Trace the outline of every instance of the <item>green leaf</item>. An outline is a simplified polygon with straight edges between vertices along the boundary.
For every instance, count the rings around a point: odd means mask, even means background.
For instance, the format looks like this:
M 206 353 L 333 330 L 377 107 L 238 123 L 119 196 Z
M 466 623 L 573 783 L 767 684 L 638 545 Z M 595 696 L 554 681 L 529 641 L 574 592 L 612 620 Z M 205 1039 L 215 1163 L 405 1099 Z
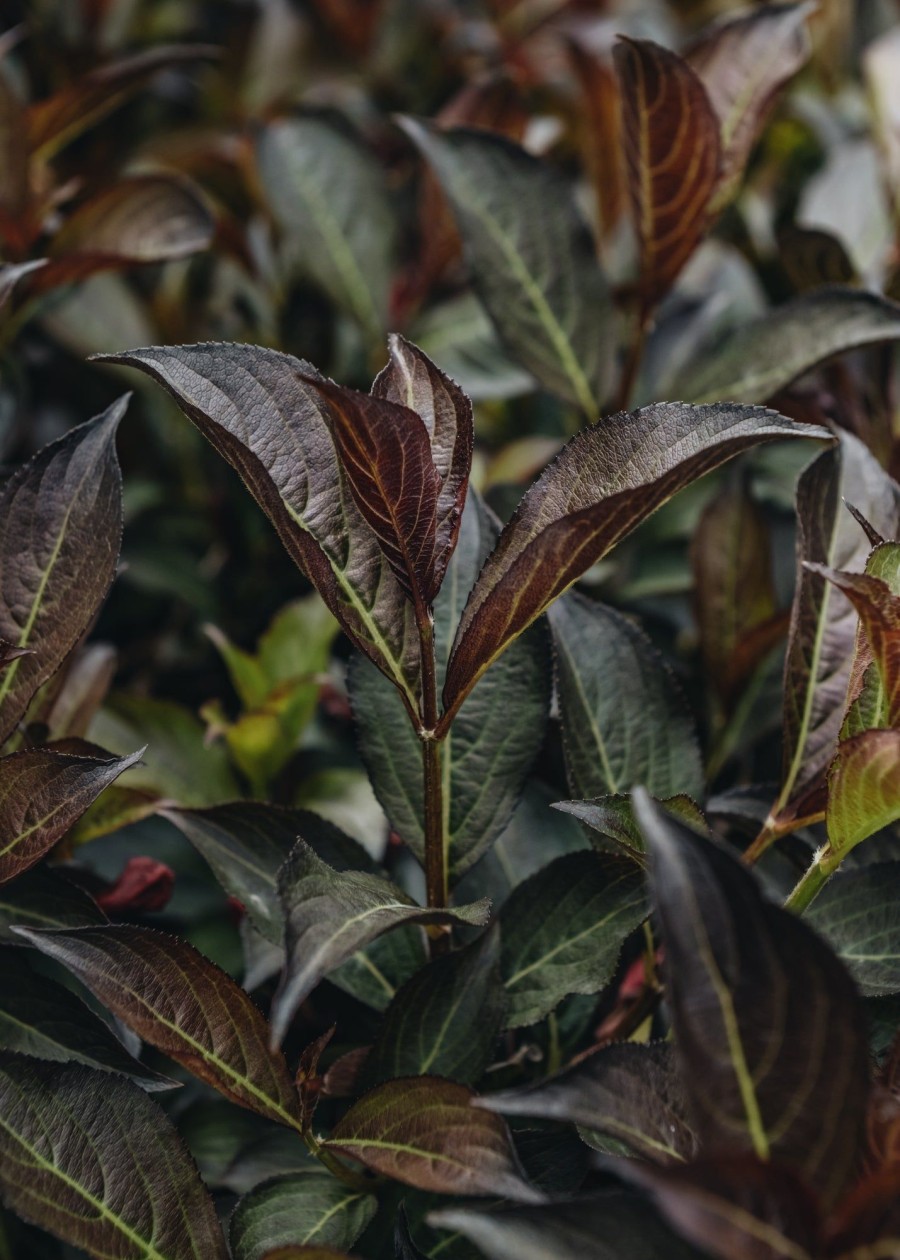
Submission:
M 488 919 L 490 903 L 485 901 L 451 909 L 430 909 L 419 906 L 404 892 L 379 875 L 357 871 L 338 872 L 319 858 L 309 845 L 300 839 L 279 875 L 279 888 L 284 910 L 287 963 L 271 1006 L 272 1040 L 279 1045 L 296 1010 L 321 979 L 382 934 L 407 924 L 437 925 L 456 924 L 482 925 Z
M 30 649 L 0 672 L 0 741 L 9 735 L 25 711 L 35 692 L 57 669 L 88 628 L 113 581 L 122 532 L 121 478 L 115 452 L 114 435 L 129 401 L 124 397 L 95 419 L 72 430 L 42 450 L 7 480 L 0 493 L 0 637 L 16 647 Z
M 457 879 L 489 849 L 508 823 L 541 745 L 550 704 L 551 681 L 547 636 L 543 627 L 536 627 L 516 641 L 472 691 L 442 745 L 449 871 Z M 364 659 L 356 655 L 351 662 L 348 680 L 351 700 L 360 735 L 361 750 L 373 787 L 395 830 L 422 862 L 424 858 L 424 806 L 421 746 L 395 692 Z M 434 608 L 434 629 L 438 687 L 443 683 L 447 660 L 464 602 L 500 529 L 474 488 L 470 489 L 457 545 Z
M 674 676 L 642 631 L 618 612 L 576 595 L 569 595 L 557 601 L 548 613 L 555 647 L 556 681 L 568 782 L 573 795 L 582 798 L 627 792 L 638 782 L 656 797 L 665 798 L 680 794 L 699 798 L 705 789 L 703 767 L 695 729 Z
M 867 997 L 900 992 L 900 929 L 896 911 L 900 898 L 900 862 L 884 862 L 836 874 L 829 882 L 804 914 L 804 919 L 827 941 L 849 970 L 863 994 Z
M 143 749 L 123 758 L 75 755 L 47 746 L 25 750 L 0 759 L 0 884 L 7 882 L 37 863 L 70 829 L 105 788 L 142 757 Z
M 525 1181 L 505 1124 L 500 1118 L 470 1105 L 475 1095 L 465 1086 L 430 1075 L 387 1082 L 361 1098 L 339 1122 L 325 1146 L 364 1164 L 373 1171 L 419 1189 L 440 1193 L 470 1195 L 498 1195 L 522 1202 L 539 1202 L 543 1195 Z
M 227 1250 L 211 1200 L 184 1145 L 165 1113 L 133 1082 L 78 1065 L 48 1063 L 3 1053 L 0 1057 L 0 1180 L 5 1204 L 24 1219 L 97 1256 L 133 1256 L 145 1260 L 227 1260 Z
M 886 658 L 896 654 L 890 625 L 880 625 L 881 619 L 875 612 L 870 634 L 864 607 L 856 603 L 861 623 L 857 631 L 856 646 L 848 690 L 847 707 L 840 733 L 841 740 L 869 729 L 896 725 L 889 714 L 888 691 L 897 687 L 896 662 Z M 888 594 L 895 596 L 900 595 L 900 544 L 877 542 L 866 561 L 866 574 L 884 583 Z M 874 639 L 884 637 L 882 660 L 873 660 Z M 850 591 L 844 592 L 852 599 Z M 889 612 L 888 621 L 893 619 Z
M 828 798 L 826 816 L 828 843 L 827 869 L 832 870 L 856 845 L 900 818 L 900 730 L 875 729 L 867 731 L 842 741 L 828 775 Z
M 20 928 L 20 934 L 41 951 L 68 967 L 108 1009 L 147 1041 L 233 1101 L 279 1123 L 299 1129 L 299 1102 L 282 1055 L 268 1048 L 266 1021 L 246 993 L 224 972 L 182 939 L 153 929 L 119 925 L 67 931 L 38 932 Z
M 229 1229 L 229 1238 L 234 1260 L 260 1260 L 276 1247 L 319 1245 L 343 1250 L 353 1244 L 375 1214 L 378 1202 L 373 1196 L 351 1189 L 326 1173 L 310 1170 L 271 1179 L 262 1183 L 240 1200 L 231 1217 Z
M 844 1191 L 860 1154 L 861 1124 L 868 1091 L 868 1054 L 860 999 L 849 974 L 831 951 L 798 917 L 765 900 L 752 874 L 722 845 L 701 837 L 671 819 L 642 792 L 634 792 L 635 810 L 651 855 L 651 889 L 666 956 L 667 999 L 690 1120 L 707 1159 L 743 1151 L 781 1163 L 806 1179 L 829 1205 Z
M 826 432 L 813 426 L 796 424 L 770 411 L 723 405 L 696 409 L 679 403 L 664 403 L 607 418 L 576 436 L 526 493 L 481 572 L 463 613 L 447 672 L 443 698 L 448 712 L 454 712 L 478 679 L 506 646 L 615 544 L 680 489 L 747 448 L 764 441 L 787 436 L 826 437 Z
M 679 1163 L 697 1157 L 697 1139 L 686 1118 L 684 1091 L 672 1058 L 671 1046 L 663 1043 L 649 1044 L 621 1043 L 595 1051 L 558 1075 L 523 1089 L 502 1091 L 479 1099 L 478 1105 L 504 1115 L 537 1117 L 557 1121 L 566 1121 L 620 1140 L 634 1154 L 658 1163 Z
M 900 339 L 900 306 L 881 297 L 852 288 L 833 286 L 813 291 L 771 311 L 732 333 L 718 348 L 689 363 L 669 388 L 670 393 L 699 404 L 725 398 L 748 404 L 766 401 L 800 376 L 835 355 L 860 347 Z
M 413 709 L 417 708 L 419 648 L 411 608 L 373 532 L 360 513 L 346 487 L 321 397 L 302 378 L 317 374 L 305 361 L 257 346 L 211 345 L 147 348 L 104 358 L 142 369 L 166 388 L 221 455 L 234 466 L 277 530 L 289 554 L 315 586 L 352 641 L 401 689 Z
M 459 224 L 475 288 L 510 353 L 547 388 L 579 406 L 587 416 L 596 417 L 609 392 L 614 353 L 610 293 L 588 230 L 576 209 L 570 186 L 551 166 L 528 155 L 519 146 L 499 135 L 461 128 L 441 132 L 410 118 L 400 123 L 434 169 Z
M 490 1063 L 505 1011 L 506 999 L 500 975 L 498 935 L 493 929 L 465 948 L 437 958 L 419 971 L 398 993 L 387 1010 L 378 1036 L 365 1063 L 364 1080 L 371 1085 L 393 1078 L 434 1074 L 470 1085 L 477 1081 Z
M 40 929 L 89 926 L 106 922 L 106 917 L 94 900 L 84 891 L 57 871 L 41 866 L 27 871 L 12 882 L 0 887 L 0 938 L 4 943 L 21 944 L 21 938 L 10 930 L 14 924 Z
M 73 1061 L 130 1077 L 146 1090 L 172 1089 L 176 1083 L 149 1069 L 129 1053 L 107 1024 L 68 989 L 23 965 L 22 955 L 13 956 L 8 948 L 0 951 L 3 964 L 0 968 L 0 1048 L 46 1060 L 64 1062 Z
M 502 347 L 493 324 L 475 293 L 465 291 L 420 313 L 412 324 L 411 334 L 416 344 L 454 380 L 474 402 L 517 397 L 532 392 L 536 384 L 534 378 L 510 358 Z
M 900 530 L 900 489 L 858 440 L 842 431 L 839 446 L 822 454 L 803 474 L 797 486 L 798 545 L 797 591 L 793 608 L 785 669 L 784 706 L 784 765 L 782 789 L 772 813 L 776 815 L 820 784 L 835 752 L 844 712 L 857 632 L 857 616 L 846 597 L 806 564 L 816 563 L 843 570 L 862 570 L 871 547 L 865 533 L 842 503 L 852 503 L 881 535 L 893 538 Z
M 337 117 L 308 115 L 274 122 L 263 130 L 257 152 L 261 181 L 277 222 L 285 235 L 289 262 L 318 285 L 342 309 L 353 316 L 371 340 L 377 341 L 385 328 L 396 221 L 388 194 L 384 173 L 369 151 Z
M 500 913 L 502 975 L 509 1002 L 505 1026 L 512 1028 L 534 1024 L 554 1009 L 563 997 L 573 993 L 596 994 L 612 977 L 625 938 L 648 914 L 642 874 L 633 862 L 616 857 L 585 851 L 561 856 L 514 889 Z
M 608 1190 L 596 1195 L 534 1207 L 518 1207 L 487 1211 L 469 1207 L 455 1207 L 432 1213 L 428 1220 L 436 1226 L 460 1232 L 473 1241 L 488 1260 L 626 1260 L 698 1260 L 696 1253 L 677 1238 L 648 1211 L 645 1202 L 636 1195 Z
M 642 834 L 635 820 L 630 795 L 618 794 L 589 799 L 555 802 L 553 808 L 575 818 L 611 843 L 616 850 L 643 866 L 647 864 Z M 708 831 L 705 817 L 695 801 L 683 794 L 661 800 L 667 811 L 678 816 L 689 826 L 701 833 Z M 592 838 L 592 843 L 602 851 L 609 850 L 609 845 Z

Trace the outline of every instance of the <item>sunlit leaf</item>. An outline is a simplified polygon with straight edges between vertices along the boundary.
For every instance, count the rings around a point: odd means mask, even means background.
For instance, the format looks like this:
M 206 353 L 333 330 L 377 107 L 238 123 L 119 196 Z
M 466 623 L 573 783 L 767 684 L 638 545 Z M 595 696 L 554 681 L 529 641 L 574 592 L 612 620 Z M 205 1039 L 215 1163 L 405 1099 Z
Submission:
M 273 1040 L 280 1043 L 298 1006 L 322 978 L 382 934 L 405 925 L 485 924 L 489 913 L 488 901 L 447 909 L 430 909 L 417 905 L 406 893 L 379 875 L 358 871 L 338 872 L 317 856 L 312 848 L 300 839 L 279 876 L 279 888 L 284 909 L 287 962 L 279 987 L 273 999 L 271 1016 Z
M 835 864 L 853 848 L 873 834 L 900 818 L 900 730 L 877 729 L 864 732 L 841 742 L 828 776 L 828 800 L 826 818 L 830 853 Z
M 624 940 L 648 913 L 643 875 L 633 862 L 609 855 L 581 851 L 560 857 L 514 889 L 500 911 L 501 967 L 508 1000 L 506 1027 L 518 1027 L 533 1024 L 551 1011 L 569 993 L 597 993 L 612 977 Z
M 128 404 L 123 397 L 100 416 L 50 444 L 9 478 L 0 493 L 0 636 L 13 645 L 31 650 L 0 671 L 0 740 L 8 735 L 24 712 L 38 687 L 54 673 L 91 623 L 114 577 L 122 529 L 121 480 L 114 445 L 115 432 Z
M 234 1260 L 261 1260 L 277 1247 L 289 1247 L 292 1243 L 302 1248 L 308 1245 L 344 1249 L 352 1245 L 374 1215 L 377 1205 L 375 1197 L 350 1188 L 322 1171 L 311 1170 L 265 1181 L 240 1200 L 230 1219 L 229 1238 Z
M 796 424 L 772 412 L 725 405 L 697 408 L 667 402 L 609 417 L 576 436 L 526 493 L 481 572 L 463 613 L 448 670 L 443 699 L 448 710 L 455 710 L 496 656 L 565 590 L 630 531 L 682 487 L 754 444 L 787 436 L 825 437 L 825 432 L 812 426 Z
M 0 1059 L 0 1168 L 5 1204 L 22 1217 L 96 1256 L 139 1256 L 154 1260 L 227 1260 L 227 1251 L 212 1201 L 202 1183 L 193 1162 L 171 1122 L 137 1085 L 123 1078 L 77 1065 L 48 1063 L 4 1053 Z
M 614 350 L 609 290 L 588 231 L 576 209 L 570 188 L 559 174 L 504 137 L 462 128 L 441 132 L 407 118 L 402 125 L 433 168 L 451 204 L 461 230 L 473 283 L 509 352 L 547 388 L 578 405 L 592 419 L 609 392 Z
M 142 756 L 142 749 L 125 758 L 74 755 L 48 746 L 15 753 L 0 760 L 0 883 L 5 883 L 37 863 L 70 829 L 102 791 Z
M 635 808 L 652 859 L 651 878 L 653 900 L 665 951 L 665 985 L 688 1112 L 706 1157 L 744 1152 L 785 1164 L 807 1180 L 830 1205 L 840 1196 L 855 1168 L 859 1151 L 861 1118 L 868 1089 L 868 1054 L 860 999 L 847 971 L 827 946 L 793 914 L 765 900 L 752 874 L 719 843 L 700 837 L 664 814 L 645 794 L 635 792 Z
M 153 929 L 120 925 L 66 931 L 38 932 L 23 928 L 20 933 L 32 944 L 70 969 L 113 1013 L 147 1041 L 237 1103 L 289 1127 L 299 1128 L 299 1102 L 282 1056 L 267 1047 L 268 1030 L 264 1018 L 245 992 L 225 973 L 184 940 Z
M 613 52 L 622 101 L 622 131 L 631 211 L 640 247 L 639 285 L 642 319 L 664 296 L 710 225 L 710 201 L 721 174 L 720 125 L 702 82 L 683 58 L 651 41 L 622 39 Z
M 374 1171 L 423 1190 L 462 1195 L 499 1195 L 521 1202 L 538 1202 L 544 1196 L 524 1179 L 504 1120 L 470 1104 L 475 1095 L 465 1086 L 430 1075 L 387 1082 L 361 1098 L 339 1122 L 326 1144 L 331 1149 L 361 1162 Z

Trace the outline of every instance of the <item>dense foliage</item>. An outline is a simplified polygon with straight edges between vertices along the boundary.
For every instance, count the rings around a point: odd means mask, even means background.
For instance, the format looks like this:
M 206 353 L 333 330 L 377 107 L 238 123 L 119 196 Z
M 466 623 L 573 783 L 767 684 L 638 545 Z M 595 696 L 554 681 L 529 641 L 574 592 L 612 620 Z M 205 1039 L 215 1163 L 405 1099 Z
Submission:
M 467 1260 L 880 1260 L 900 1256 L 900 471 L 897 373 L 900 38 L 894 5 L 676 3 L 368 0 L 238 3 L 21 0 L 0 43 L 0 1001 L 0 1259 L 296 1260 L 334 1257 Z

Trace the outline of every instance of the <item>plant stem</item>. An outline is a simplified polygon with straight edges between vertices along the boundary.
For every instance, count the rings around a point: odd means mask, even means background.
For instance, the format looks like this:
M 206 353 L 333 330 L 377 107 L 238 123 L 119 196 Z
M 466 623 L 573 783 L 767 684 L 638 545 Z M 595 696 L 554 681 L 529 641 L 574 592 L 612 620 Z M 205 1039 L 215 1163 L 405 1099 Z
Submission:
M 822 890 L 840 863 L 827 845 L 816 854 L 812 863 L 785 902 L 785 907 L 797 913 L 802 913 Z
M 443 908 L 448 904 L 448 885 L 445 848 L 443 787 L 441 757 L 441 741 L 436 734 L 438 715 L 433 621 L 428 610 L 419 608 L 417 612 L 420 644 L 422 691 L 422 721 L 418 731 L 422 753 L 423 779 L 426 890 L 428 907 Z M 431 938 L 432 953 L 441 953 L 449 944 L 449 933 L 442 931 Z
M 305 1144 L 312 1155 L 321 1162 L 323 1166 L 343 1183 L 357 1190 L 371 1190 L 373 1179 L 362 1173 L 358 1173 L 344 1165 L 341 1161 L 322 1145 L 311 1131 L 308 1130 L 302 1134 Z
M 771 815 L 760 832 L 743 854 L 743 859 L 746 864 L 753 865 L 775 841 L 809 826 L 822 822 L 825 818 L 825 810 L 820 810 L 799 818 L 794 818 L 781 822 Z

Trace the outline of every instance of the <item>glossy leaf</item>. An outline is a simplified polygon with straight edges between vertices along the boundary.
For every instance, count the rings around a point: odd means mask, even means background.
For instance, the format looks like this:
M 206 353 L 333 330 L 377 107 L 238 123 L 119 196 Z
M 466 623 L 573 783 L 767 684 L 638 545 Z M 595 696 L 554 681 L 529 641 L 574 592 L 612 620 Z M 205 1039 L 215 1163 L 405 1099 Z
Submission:
M 474 1095 L 466 1086 L 430 1075 L 388 1082 L 362 1097 L 339 1122 L 326 1144 L 332 1150 L 359 1161 L 374 1171 L 422 1190 L 460 1195 L 499 1195 L 521 1202 L 537 1202 L 544 1196 L 525 1181 L 505 1124 L 500 1118 L 470 1105 Z
M 508 824 L 542 743 L 550 705 L 551 675 L 547 632 L 541 624 L 520 637 L 479 682 L 456 718 L 441 750 L 445 779 L 447 858 L 451 880 L 461 877 L 493 844 Z M 361 750 L 373 787 L 393 827 L 422 862 L 424 858 L 422 759 L 420 741 L 405 716 L 398 694 L 367 661 L 354 656 L 348 674 L 350 696 L 360 736 Z M 457 544 L 433 612 L 438 687 L 443 684 L 447 659 L 465 600 L 500 529 L 474 488 L 470 490 Z
M 453 712 L 498 654 L 583 573 L 678 490 L 752 445 L 783 436 L 825 437 L 823 429 L 795 424 L 772 412 L 724 405 L 696 409 L 677 403 L 664 403 L 610 417 L 574 437 L 525 495 L 487 561 L 470 596 L 457 633 L 444 690 L 445 706 Z
M 500 973 L 499 942 L 496 931 L 489 931 L 469 946 L 433 960 L 428 966 L 423 968 L 400 990 L 385 1013 L 384 1021 L 366 1062 L 363 1079 L 373 1084 L 399 1077 L 433 1074 L 467 1084 L 475 1083 L 490 1064 L 507 1004 Z
M 570 188 L 557 172 L 502 136 L 461 128 L 441 132 L 407 118 L 402 125 L 436 173 L 461 229 L 472 280 L 508 351 L 547 388 L 579 406 L 584 413 L 594 419 L 609 392 L 613 355 L 610 294 L 589 234 L 576 209 Z
M 405 925 L 485 924 L 489 913 L 488 901 L 451 909 L 430 909 L 417 905 L 406 893 L 378 875 L 357 871 L 338 872 L 319 858 L 310 846 L 300 839 L 280 874 L 279 886 L 285 917 L 286 968 L 272 1003 L 271 1019 L 273 1041 L 280 1043 L 298 1006 L 326 975 L 384 933 Z
M 385 327 L 395 231 L 393 210 L 387 192 L 385 175 L 370 152 L 336 117 L 309 115 L 276 121 L 263 130 L 257 152 L 261 181 L 275 217 L 284 234 L 288 261 L 312 280 L 342 309 L 355 318 L 370 340 L 377 341 Z
M 797 591 L 793 607 L 785 669 L 784 708 L 784 765 L 782 789 L 774 813 L 781 811 L 820 782 L 834 754 L 843 717 L 855 646 L 857 617 L 845 596 L 806 564 L 816 563 L 843 570 L 863 569 L 870 545 L 864 532 L 842 505 L 842 501 L 854 504 L 878 532 L 893 538 L 900 528 L 900 490 L 857 439 L 843 433 L 839 447 L 820 456 L 802 475 L 797 488 L 798 543 Z
M 721 126 L 722 168 L 715 199 L 718 206 L 733 198 L 740 183 L 752 149 L 774 105 L 781 87 L 806 63 L 811 48 L 805 21 L 813 7 L 809 3 L 760 5 L 753 10 L 716 25 L 688 49 L 686 59 L 703 83 Z
M 897 921 L 896 909 L 900 895 L 900 862 L 880 862 L 873 865 L 838 873 L 824 888 L 805 912 L 804 919 L 826 940 L 848 969 L 864 995 L 871 996 L 900 992 L 900 926 Z
M 0 951 L 3 964 L 0 968 L 0 1048 L 44 1060 L 79 1063 L 130 1077 L 146 1090 L 160 1090 L 174 1087 L 175 1083 L 148 1068 L 130 1054 L 108 1025 L 67 988 L 23 966 L 21 954 L 12 957 L 8 949 Z
M 246 993 L 225 973 L 184 940 L 153 929 L 120 925 L 41 933 L 22 928 L 19 933 L 40 950 L 68 967 L 108 1009 L 147 1041 L 237 1103 L 283 1125 L 299 1128 L 299 1102 L 282 1056 L 268 1048 L 266 1021 Z
M 900 306 L 877 295 L 839 286 L 815 290 L 773 310 L 736 330 L 711 352 L 704 350 L 703 357 L 688 363 L 669 388 L 669 393 L 698 404 L 719 399 L 731 399 L 747 404 L 765 402 L 800 376 L 834 356 L 854 348 L 900 339 Z
M 30 869 L 12 881 L 0 887 L 0 940 L 6 943 L 23 945 L 22 939 L 11 930 L 14 924 L 39 929 L 89 926 L 106 923 L 106 917 L 94 900 L 81 888 L 59 872 L 44 865 Z
M 46 746 L 15 753 L 0 760 L 0 883 L 7 882 L 37 863 L 69 830 L 104 789 L 142 757 L 142 749 L 125 758 L 75 755 Z
M 500 912 L 501 965 L 508 1002 L 506 1026 L 512 1028 L 534 1024 L 554 1009 L 563 997 L 573 993 L 596 994 L 611 979 L 625 938 L 647 915 L 643 875 L 633 862 L 609 855 L 583 851 L 560 857 L 514 889 Z
M 720 178 L 721 160 L 719 122 L 702 82 L 683 58 L 651 41 L 622 39 L 613 52 L 622 101 L 622 132 L 632 216 L 640 248 L 639 292 L 643 319 L 666 293 L 710 225 L 710 200 Z
M 114 445 L 115 432 L 128 404 L 124 397 L 95 419 L 72 430 L 48 446 L 11 476 L 0 491 L 0 638 L 30 652 L 13 660 L 0 674 L 0 741 L 7 736 L 21 717 L 37 689 L 56 670 L 87 629 L 106 594 L 114 576 L 122 530 L 121 480 Z
M 836 863 L 854 847 L 878 831 L 900 818 L 900 730 L 875 729 L 846 739 L 840 745 L 828 776 L 828 800 L 826 816 L 829 849 Z
M 241 1199 L 230 1219 L 229 1238 L 234 1260 L 260 1260 L 276 1247 L 324 1246 L 342 1250 L 351 1246 L 372 1218 L 377 1208 L 377 1201 L 373 1196 L 350 1188 L 322 1171 L 310 1170 L 265 1181 Z
M 479 1100 L 479 1105 L 504 1115 L 537 1117 L 557 1121 L 568 1121 L 621 1141 L 633 1153 L 657 1163 L 681 1163 L 697 1156 L 697 1140 L 686 1118 L 685 1095 L 673 1060 L 671 1047 L 663 1043 L 641 1044 L 623 1043 L 597 1050 L 562 1072 L 532 1086 L 491 1094 Z
M 290 556 L 312 581 L 352 641 L 387 674 L 416 708 L 418 688 L 418 643 L 410 606 L 373 533 L 348 493 L 328 425 L 325 406 L 317 391 L 302 380 L 315 372 L 305 361 L 259 347 L 203 345 L 170 348 L 156 347 L 106 358 L 142 369 L 167 388 L 220 454 L 234 466 L 275 526 Z
M 666 993 L 690 1119 L 706 1157 L 745 1152 L 781 1162 L 808 1181 L 829 1205 L 835 1203 L 855 1168 L 859 1150 L 861 1117 L 868 1090 L 868 1052 L 859 997 L 846 970 L 825 944 L 794 915 L 765 900 L 751 873 L 720 844 L 700 837 L 668 817 L 642 793 L 635 793 L 635 809 L 651 855 L 652 896 L 664 946 Z
M 556 682 L 568 782 L 573 795 L 581 798 L 626 792 L 639 782 L 660 799 L 681 794 L 699 798 L 704 791 L 704 776 L 698 741 L 676 680 L 643 632 L 633 622 L 611 609 L 573 594 L 556 601 L 549 614 L 555 650 Z
M 6 1205 L 27 1220 L 48 1230 L 64 1241 L 97 1256 L 139 1256 L 148 1260 L 227 1260 L 227 1250 L 212 1203 L 193 1162 L 171 1122 L 137 1085 L 118 1076 L 98 1073 L 79 1065 L 46 1063 L 20 1056 L 0 1054 L 0 1172 Z

